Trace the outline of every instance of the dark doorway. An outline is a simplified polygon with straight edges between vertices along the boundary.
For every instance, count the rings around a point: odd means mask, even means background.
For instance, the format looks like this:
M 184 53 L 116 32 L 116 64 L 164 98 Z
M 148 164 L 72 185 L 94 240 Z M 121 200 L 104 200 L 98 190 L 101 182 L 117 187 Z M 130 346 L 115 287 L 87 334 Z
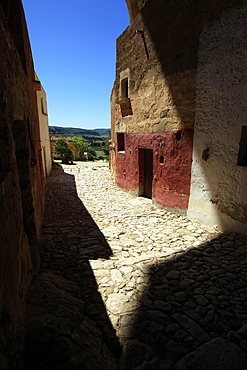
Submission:
M 153 150 L 151 149 L 139 149 L 139 174 L 140 178 L 139 185 L 139 195 L 145 197 L 152 199 L 152 192 L 153 170 Z

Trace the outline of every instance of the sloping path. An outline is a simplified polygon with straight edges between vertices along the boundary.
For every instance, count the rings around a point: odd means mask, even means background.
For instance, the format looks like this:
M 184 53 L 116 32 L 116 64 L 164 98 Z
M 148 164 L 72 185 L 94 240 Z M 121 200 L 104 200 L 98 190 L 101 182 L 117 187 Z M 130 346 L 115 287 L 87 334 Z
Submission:
M 60 169 L 54 170 L 47 183 L 46 207 L 42 240 L 41 273 L 33 282 L 29 297 L 27 328 L 28 369 L 117 369 L 123 370 L 140 369 L 237 369 L 247 369 L 247 258 L 247 238 L 233 233 L 221 235 L 183 217 L 153 206 L 150 200 L 134 197 L 118 188 L 113 184 L 107 167 L 84 167 L 78 166 L 64 166 L 65 173 Z M 121 355 L 120 346 L 124 349 Z

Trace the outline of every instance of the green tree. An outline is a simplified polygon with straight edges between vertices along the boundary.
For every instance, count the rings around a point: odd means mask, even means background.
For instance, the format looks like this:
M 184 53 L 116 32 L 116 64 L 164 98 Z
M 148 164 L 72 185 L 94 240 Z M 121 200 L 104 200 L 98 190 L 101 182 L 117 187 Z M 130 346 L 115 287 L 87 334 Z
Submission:
M 91 144 L 86 141 L 82 136 L 74 136 L 72 140 L 74 144 L 74 145 L 78 151 L 78 155 L 79 159 L 82 159 L 83 157 L 83 153 L 88 151 L 88 150 L 91 146 Z
M 109 144 L 108 147 L 106 147 L 102 148 L 102 150 L 106 159 L 109 160 Z
M 56 154 L 60 155 L 61 159 L 62 159 L 62 163 L 67 164 L 73 161 L 74 155 L 73 151 L 69 148 L 68 143 L 67 141 L 63 139 L 60 139 L 56 141 L 54 149 Z
M 104 148 L 103 146 L 102 150 L 106 159 L 109 160 L 109 145 L 110 139 L 111 137 L 109 133 L 108 140 L 103 142 Z
M 97 159 L 97 155 L 96 151 L 91 148 L 89 148 L 87 154 L 88 152 L 88 159 L 89 161 L 93 161 Z

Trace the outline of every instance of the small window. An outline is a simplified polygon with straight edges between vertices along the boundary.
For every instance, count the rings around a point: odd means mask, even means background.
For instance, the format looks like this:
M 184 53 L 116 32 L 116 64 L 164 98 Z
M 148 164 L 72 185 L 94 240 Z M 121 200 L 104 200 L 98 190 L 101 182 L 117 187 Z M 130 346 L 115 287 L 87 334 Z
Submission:
M 128 92 L 129 86 L 128 77 L 127 77 L 121 80 L 121 97 L 122 99 L 127 98 L 128 98 Z
M 179 131 L 176 133 L 176 141 L 180 141 L 182 137 L 182 133 L 183 132 Z
M 117 145 L 118 151 L 125 151 L 125 137 L 124 133 L 117 133 Z
M 41 109 L 43 115 L 45 113 L 44 104 L 43 98 L 41 98 Z
M 247 167 L 247 126 L 242 126 L 242 130 L 240 142 L 238 158 L 238 162 L 237 165 L 239 166 L 243 166 Z
M 45 99 L 41 98 L 41 110 L 43 115 L 48 116 L 47 110 L 46 101 L 43 100 Z
M 160 163 L 163 164 L 164 162 L 164 156 L 160 156 Z

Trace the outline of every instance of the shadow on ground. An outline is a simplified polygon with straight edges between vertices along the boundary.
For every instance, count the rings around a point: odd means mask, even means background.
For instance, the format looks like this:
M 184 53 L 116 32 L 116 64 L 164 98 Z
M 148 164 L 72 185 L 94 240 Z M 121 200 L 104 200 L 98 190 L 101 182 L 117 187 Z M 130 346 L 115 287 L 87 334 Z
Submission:
M 103 235 L 78 197 L 75 182 L 73 175 L 65 174 L 60 166 L 55 166 L 51 175 L 47 180 L 46 191 L 46 202 L 41 243 L 41 257 L 40 272 L 34 278 L 30 288 L 27 307 L 25 369 L 45 370 L 106 369 L 116 369 L 121 349 L 113 328 L 107 316 L 104 304 L 98 291 L 95 279 L 89 263 L 89 259 L 108 258 L 112 253 Z
M 150 274 L 150 282 L 148 288 L 142 296 L 140 308 L 135 314 L 136 319 L 132 324 L 132 337 L 126 341 L 120 363 L 120 370 L 141 369 L 216 370 L 245 370 L 247 366 L 247 263 L 246 255 L 247 251 L 247 237 L 232 233 L 223 235 L 187 252 L 176 253 L 157 265 L 149 266 Z
M 234 233 L 222 235 L 196 248 L 175 253 L 169 257 L 159 258 L 157 264 L 148 266 L 144 273 L 149 276 L 149 284 L 141 299 L 140 304 L 131 316 L 131 322 L 126 324 L 130 329 L 124 338 L 120 338 L 123 345 L 123 352 L 106 312 L 89 260 L 100 258 L 108 258 L 112 253 L 103 235 L 78 197 L 73 175 L 65 174 L 61 168 L 57 167 L 47 181 L 45 214 L 41 244 L 41 265 L 40 272 L 34 279 L 30 288 L 27 309 L 26 332 L 26 357 L 25 370 L 73 370 L 82 369 L 161 370 L 246 370 L 247 363 L 247 238 Z

